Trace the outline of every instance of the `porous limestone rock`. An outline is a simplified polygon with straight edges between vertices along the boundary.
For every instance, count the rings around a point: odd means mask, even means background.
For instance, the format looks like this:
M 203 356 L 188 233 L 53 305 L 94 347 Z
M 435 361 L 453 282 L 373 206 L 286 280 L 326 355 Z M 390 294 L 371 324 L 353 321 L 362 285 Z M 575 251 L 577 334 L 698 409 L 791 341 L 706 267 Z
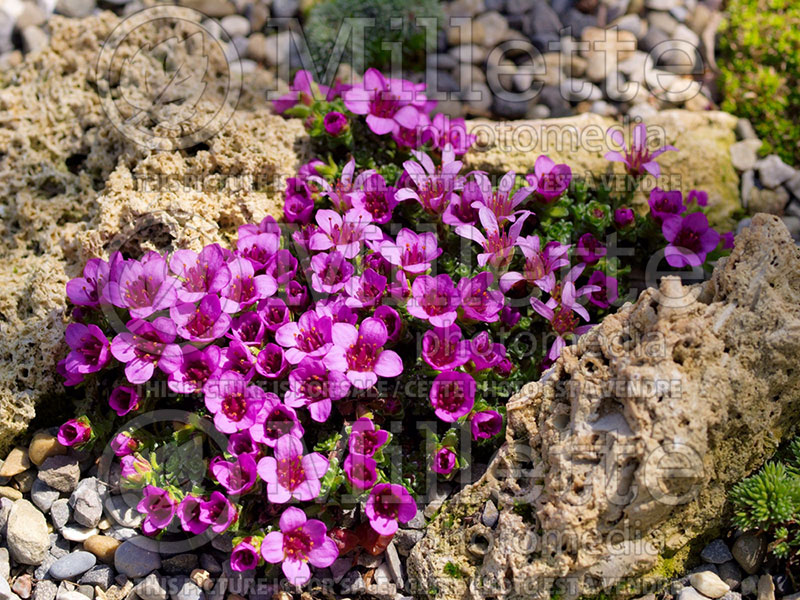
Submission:
M 648 117 L 644 122 L 653 141 L 652 150 L 669 143 L 677 148 L 679 152 L 666 152 L 656 159 L 661 166 L 661 175 L 657 180 L 648 174 L 641 186 L 648 193 L 655 185 L 665 189 L 679 189 L 686 195 L 691 189 L 706 190 L 709 195 L 709 218 L 712 223 L 722 225 L 728 230 L 735 226 L 732 216 L 741 206 L 739 194 L 739 179 L 731 160 L 730 147 L 736 143 L 735 129 L 737 120 L 730 114 L 714 111 L 665 110 Z M 477 145 L 463 157 L 466 169 L 479 169 L 497 175 L 513 170 L 520 174 L 530 173 L 538 156 L 545 153 L 558 163 L 566 163 L 572 168 L 574 177 L 597 180 L 609 171 L 620 175 L 625 172 L 622 163 L 610 163 L 603 157 L 610 149 L 606 132 L 616 121 L 593 113 L 585 113 L 581 115 L 556 119 L 497 122 L 482 120 L 467 121 L 467 130 L 478 136 Z M 638 191 L 634 199 L 637 207 L 646 211 L 646 195 Z M 625 181 L 606 179 L 614 185 L 623 185 Z
M 612 597 L 639 596 L 684 567 L 690 541 L 718 527 L 731 485 L 758 468 L 800 421 L 800 251 L 778 217 L 760 214 L 740 233 L 730 257 L 719 262 L 710 281 L 685 288 L 677 277 L 664 278 L 659 289 L 647 288 L 634 304 L 626 304 L 567 349 L 539 382 L 529 384 L 508 402 L 507 440 L 485 475 L 446 504 L 411 553 L 407 571 L 418 592 L 436 600 L 547 599 L 558 588 L 562 598 L 574 598 L 614 587 Z M 501 513 L 494 529 L 481 524 L 481 510 L 491 498 Z
M 27 55 L 21 64 L 0 74 L 0 289 L 0 455 L 4 455 L 10 441 L 27 426 L 39 402 L 43 408 L 60 405 L 56 398 L 65 391 L 55 369 L 57 360 L 66 354 L 63 337 L 66 320 L 65 283 L 80 272 L 87 259 L 121 249 L 135 257 L 150 249 L 169 251 L 179 248 L 198 248 L 210 242 L 230 242 L 238 225 L 280 213 L 285 179 L 293 175 L 306 153 L 307 138 L 300 120 L 286 120 L 272 113 L 264 93 L 284 85 L 263 69 L 244 74 L 235 114 L 215 136 L 188 148 L 152 152 L 116 128 L 101 104 L 96 66 L 101 47 L 121 20 L 111 13 L 106 12 L 81 20 L 54 16 L 49 22 L 51 44 Z M 209 111 L 218 110 L 228 73 L 236 80 L 220 52 L 209 52 L 200 99 L 187 126 L 208 117 Z M 116 50 L 121 60 L 171 34 L 177 39 L 181 31 L 163 31 L 163 21 L 135 29 Z M 154 74 L 152 64 L 132 62 L 113 92 L 142 105 L 145 73 Z M 164 64 L 194 65 L 198 54 L 187 44 L 172 44 Z M 141 113 L 147 118 L 176 108 L 172 101 L 154 110 Z

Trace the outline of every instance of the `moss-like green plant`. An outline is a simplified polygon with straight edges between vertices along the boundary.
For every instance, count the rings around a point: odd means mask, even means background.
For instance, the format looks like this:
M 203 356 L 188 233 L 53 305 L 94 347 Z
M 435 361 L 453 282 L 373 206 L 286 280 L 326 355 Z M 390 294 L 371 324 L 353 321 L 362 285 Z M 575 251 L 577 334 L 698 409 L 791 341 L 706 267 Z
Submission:
M 341 45 L 345 38 L 342 27 L 346 18 L 359 18 L 374 19 L 374 25 L 366 25 L 364 32 L 364 48 L 363 65 L 364 69 L 371 67 L 386 69 L 391 66 L 393 42 L 396 48 L 398 41 L 402 51 L 403 67 L 408 68 L 419 64 L 424 55 L 428 25 L 418 19 L 435 18 L 435 31 L 431 32 L 433 41 L 443 21 L 441 8 L 436 0 L 325 0 L 315 5 L 310 12 L 306 27 L 307 42 L 318 69 L 323 70 L 331 57 L 336 57 L 337 37 Z M 342 57 L 343 61 L 355 65 L 351 42 L 348 38 Z
M 800 437 L 794 439 L 787 449 L 785 461 L 774 461 L 765 465 L 761 471 L 737 484 L 730 494 L 734 505 L 734 524 L 741 529 L 750 530 L 760 530 L 766 533 L 771 540 L 770 549 L 777 558 L 796 562 L 800 557 L 797 552 L 800 548 Z
M 768 153 L 775 152 L 792 165 L 800 163 L 800 4 L 795 0 L 729 0 L 728 5 L 728 17 L 722 28 L 721 35 L 722 56 L 720 61 L 722 88 L 725 96 L 722 109 L 750 120 L 764 143 L 762 151 Z

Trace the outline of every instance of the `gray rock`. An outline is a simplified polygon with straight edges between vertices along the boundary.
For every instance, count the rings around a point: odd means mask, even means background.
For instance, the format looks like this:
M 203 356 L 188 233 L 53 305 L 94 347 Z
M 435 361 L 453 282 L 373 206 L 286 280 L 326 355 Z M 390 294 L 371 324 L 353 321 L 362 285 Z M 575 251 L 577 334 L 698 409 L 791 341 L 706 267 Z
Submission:
M 272 17 L 292 17 L 298 13 L 300 6 L 299 0 L 273 0 L 271 8 Z
M 59 499 L 60 495 L 59 491 L 52 488 L 38 478 L 34 482 L 31 491 L 31 498 L 34 504 L 45 514 L 49 512 L 54 502 Z
M 94 591 L 94 587 L 90 585 L 79 585 L 76 590 L 80 594 L 81 594 L 90 600 L 94 600 L 95 593 Z
M 219 551 L 227 554 L 232 551 L 233 545 L 233 538 L 230 533 L 226 533 L 218 536 L 215 536 L 211 542 L 212 548 Z
M 51 487 L 61 492 L 70 493 L 75 489 L 80 479 L 80 467 L 78 459 L 69 455 L 58 455 L 47 458 L 40 467 L 38 477 L 45 483 Z
M 67 540 L 75 542 L 84 542 L 94 535 L 99 534 L 99 529 L 83 527 L 76 524 L 71 523 L 61 528 L 61 535 Z
M 700 556 L 705 561 L 714 564 L 720 565 L 733 560 L 733 557 L 728 547 L 722 539 L 715 539 L 703 549 Z
M 776 155 L 771 155 L 759 161 L 756 165 L 761 183 L 768 188 L 774 189 L 796 175 L 795 169 L 785 163 Z
M 554 118 L 562 117 L 571 114 L 572 110 L 570 105 L 561 93 L 559 87 L 546 85 L 541 90 L 539 94 L 539 102 L 550 110 L 550 116 Z
M 493 528 L 497 524 L 499 517 L 499 512 L 494 503 L 491 499 L 487 500 L 484 506 L 481 519 L 483 524 L 488 527 Z
M 250 22 L 246 17 L 236 14 L 226 16 L 222 19 L 220 24 L 230 37 L 245 36 L 249 35 L 250 31 Z
M 745 171 L 753 169 L 757 162 L 757 152 L 761 145 L 761 141 L 757 139 L 747 139 L 733 144 L 730 149 L 732 163 L 735 168 L 740 171 Z
M 137 596 L 143 600 L 166 600 L 168 595 L 167 590 L 159 577 L 154 573 L 152 573 L 140 581 L 133 589 Z
M 737 119 L 736 130 L 737 135 L 741 139 L 757 139 L 757 135 L 750 121 L 744 118 Z
M 418 508 L 415 516 L 407 523 L 403 525 L 407 528 L 416 529 L 423 529 L 426 524 L 426 519 L 424 515 L 423 511 Z
M 647 21 L 650 27 L 654 27 L 659 29 L 671 36 L 680 23 L 668 12 L 656 11 L 652 11 L 647 14 Z
M 789 215 L 786 216 L 782 216 L 781 218 L 784 223 L 795 241 L 800 240 L 800 217 Z
M 13 505 L 13 501 L 4 497 L 0 499 L 0 536 L 5 537 L 8 519 L 11 509 Z
M 678 592 L 677 596 L 677 600 L 708 600 L 706 596 L 704 596 L 692 587 L 688 586 L 683 588 Z
M 155 547 L 152 541 L 142 537 L 138 537 L 126 541 L 121 544 L 115 554 L 115 566 L 117 571 L 131 578 L 139 578 L 145 576 L 161 567 L 161 560 L 158 553 L 147 549 Z
M 494 115 L 506 119 L 514 120 L 524 118 L 528 109 L 528 101 L 514 101 L 495 96 L 492 103 L 491 110 Z
M 54 556 L 48 553 L 44 560 L 36 569 L 34 573 L 34 576 L 37 580 L 50 579 L 49 571 L 50 567 L 58 560 Z
M 58 0 L 55 9 L 58 13 L 68 17 L 77 18 L 82 18 L 91 15 L 95 7 L 95 0 Z
M 659 53 L 662 52 L 665 46 L 661 44 L 667 43 L 671 39 L 667 33 L 656 27 L 651 26 L 643 37 L 639 41 L 640 49 L 648 53 L 658 48 Z
M 752 193 L 755 188 L 755 173 L 753 170 L 749 170 L 742 173 L 741 184 L 741 194 L 742 204 L 744 208 L 748 207 Z
M 399 529 L 396 533 L 393 539 L 398 551 L 400 555 L 408 557 L 413 547 L 424 537 L 424 533 L 420 530 L 408 529 Z
M 678 0 L 645 0 L 645 7 L 651 10 L 668 11 L 680 5 L 682 1 Z
M 69 554 L 71 550 L 69 541 L 57 534 L 54 533 L 50 535 L 51 544 L 50 549 L 50 554 L 59 559 Z
M 124 496 L 110 495 L 105 499 L 104 505 L 106 514 L 114 521 L 122 527 L 131 528 L 135 528 L 140 526 L 143 518 L 136 508 L 136 502 L 132 501 L 128 502 Z
M 752 575 L 742 580 L 741 587 L 740 591 L 743 596 L 750 596 L 756 594 L 757 590 L 758 582 L 758 576 Z
M 393 540 L 387 547 L 385 552 L 386 564 L 393 579 L 398 589 L 403 589 L 405 585 L 402 566 L 398 552 L 398 551 Z
M 33 600 L 55 600 L 57 594 L 58 588 L 52 581 L 46 580 L 41 580 L 36 583 L 33 594 Z
M 204 596 L 203 590 L 188 578 L 177 590 L 177 592 L 171 594 L 171 600 L 202 600 Z
M 423 513 L 426 518 L 430 518 L 434 516 L 439 509 L 453 490 L 452 484 L 448 483 L 438 483 L 433 489 L 429 491 L 428 505 L 424 509 Z
M 10 559 L 8 549 L 4 547 L 0 547 L 0 578 L 4 579 L 8 579 L 10 575 Z
M 800 199 L 800 171 L 797 174 L 785 182 L 784 186 L 796 199 Z
M 69 500 L 69 503 L 73 510 L 73 518 L 77 523 L 86 527 L 93 528 L 97 526 L 103 515 L 103 504 L 101 495 L 105 492 L 104 488 L 95 477 L 82 480 L 73 492 Z
M 208 553 L 204 553 L 200 555 L 200 567 L 208 572 L 212 575 L 217 575 L 222 573 L 222 566 L 216 558 L 212 555 Z
M 112 527 L 105 533 L 109 536 L 120 541 L 125 541 L 137 536 L 138 534 L 136 530 L 132 528 L 122 527 L 118 525 L 112 525 Z
M 19 563 L 29 565 L 38 565 L 44 560 L 50 547 L 50 541 L 45 517 L 36 507 L 27 500 L 22 499 L 15 502 L 12 507 L 8 518 L 6 540 L 12 558 Z
M 766 555 L 767 543 L 763 537 L 751 532 L 746 532 L 737 538 L 734 543 L 732 549 L 732 555 L 746 573 L 750 575 L 756 573 L 764 561 Z
M 772 576 L 768 574 L 764 574 L 759 577 L 757 587 L 757 600 L 775 600 L 775 585 Z
M 84 585 L 98 586 L 104 591 L 113 585 L 114 581 L 115 573 L 113 568 L 107 565 L 96 565 L 84 574 L 80 579 L 78 583 Z
M 330 566 L 331 573 L 334 583 L 338 584 L 352 567 L 352 558 L 344 557 L 339 557 Z
M 569 101 L 576 102 L 600 100 L 603 96 L 602 91 L 593 83 L 579 79 L 565 78 L 560 85 L 560 90 L 563 98 Z
M 34 25 L 28 25 L 22 29 L 21 34 L 23 48 L 26 53 L 35 52 L 45 47 L 48 43 L 49 39 L 47 33 L 39 27 Z
M 9 53 L 14 50 L 14 43 L 12 38 L 15 27 L 16 15 L 10 14 L 10 11 L 0 9 L 0 54 Z
M 199 560 L 197 555 L 195 554 L 186 553 L 167 558 L 162 560 L 161 571 L 168 575 L 177 575 L 182 574 L 189 575 L 198 565 Z
M 357 595 L 361 593 L 365 590 L 365 584 L 361 573 L 357 570 L 351 570 L 341 579 L 340 586 L 341 592 L 346 595 Z
M 61 580 L 73 580 L 95 566 L 96 562 L 96 557 L 91 553 L 84 551 L 77 551 L 57 560 L 51 567 L 49 573 L 54 579 Z

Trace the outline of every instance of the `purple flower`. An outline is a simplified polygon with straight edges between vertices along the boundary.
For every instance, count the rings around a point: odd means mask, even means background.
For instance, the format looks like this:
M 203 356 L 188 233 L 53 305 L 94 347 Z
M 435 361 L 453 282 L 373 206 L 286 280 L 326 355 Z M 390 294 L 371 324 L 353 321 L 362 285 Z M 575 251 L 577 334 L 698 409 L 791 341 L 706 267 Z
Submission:
M 109 397 L 109 406 L 116 412 L 118 416 L 124 416 L 133 410 L 137 409 L 140 401 L 140 397 L 134 388 L 130 386 L 119 386 L 113 390 Z
M 320 187 L 322 196 L 327 197 L 338 211 L 345 212 L 352 208 L 351 193 L 360 186 L 363 178 L 369 174 L 369 172 L 359 175 L 354 182 L 355 161 L 352 157 L 344 166 L 339 180 L 333 187 L 322 177 L 314 175 L 308 177 L 307 181 Z
M 387 328 L 388 342 L 393 343 L 399 341 L 403 326 L 403 321 L 398 311 L 391 307 L 386 305 L 381 305 L 376 308 L 373 317 L 382 321 Z
M 208 500 L 201 502 L 199 514 L 199 521 L 209 526 L 216 533 L 224 533 L 238 517 L 238 513 L 235 507 L 224 495 L 217 491 L 213 491 Z
M 380 244 L 379 249 L 380 255 L 390 264 L 400 268 L 411 274 L 422 274 L 431 268 L 431 263 L 437 259 L 442 253 L 442 249 L 438 247 L 435 233 L 429 232 L 418 234 L 404 227 L 397 235 L 396 242 L 387 241 Z
M 108 280 L 109 270 L 109 264 L 102 259 L 94 258 L 88 261 L 83 270 L 83 277 L 75 278 L 71 280 L 67 283 L 66 290 L 69 300 L 74 304 L 78 306 L 85 306 L 95 308 L 99 306 L 103 290 Z
M 423 275 L 416 278 L 411 286 L 412 297 L 407 306 L 409 314 L 419 319 L 430 322 L 432 326 L 442 328 L 452 325 L 456 320 L 460 303 L 459 293 L 450 276 L 446 274 L 434 276 Z
M 525 257 L 525 264 L 523 273 L 509 272 L 502 275 L 500 281 L 500 289 L 507 292 L 521 282 L 524 281 L 546 292 L 550 292 L 556 284 L 555 271 L 570 263 L 567 254 L 570 246 L 554 241 L 548 242 L 542 250 L 539 237 L 534 235 L 523 238 L 519 238 L 517 244 Z
M 249 260 L 254 270 L 258 271 L 264 268 L 274 254 L 278 251 L 280 243 L 280 233 L 266 232 L 250 235 L 240 236 L 237 242 L 237 251 L 239 256 Z
M 285 284 L 294 278 L 297 272 L 298 264 L 297 260 L 288 249 L 281 249 L 274 254 L 268 262 L 265 268 L 265 273 L 272 276 L 280 286 Z
M 375 460 L 369 456 L 351 453 L 344 459 L 343 468 L 348 481 L 355 490 L 366 490 L 371 488 L 377 481 L 377 464 Z
M 347 129 L 348 125 L 348 121 L 346 116 L 340 112 L 336 111 L 332 111 L 325 115 L 323 121 L 323 125 L 327 134 L 333 137 L 337 137 Z
M 282 326 L 276 331 L 275 338 L 277 343 L 286 348 L 286 358 L 290 364 L 298 364 L 304 357 L 321 358 L 332 348 L 332 319 L 328 316 L 323 316 L 314 311 L 307 311 L 295 322 L 289 322 Z
M 436 370 L 441 371 L 451 370 L 465 364 L 470 358 L 469 342 L 462 339 L 462 332 L 458 326 L 454 325 L 450 327 L 430 329 L 423 334 L 421 345 L 422 356 L 426 363 Z
M 330 415 L 333 401 L 339 400 L 346 396 L 350 388 L 350 384 L 344 373 L 337 371 L 329 371 L 320 360 L 308 357 L 301 361 L 295 369 L 289 375 L 289 390 L 284 397 L 285 404 L 293 408 L 307 407 L 313 420 L 317 422 L 325 422 Z
M 255 423 L 250 429 L 250 435 L 254 441 L 274 448 L 279 439 L 287 434 L 299 438 L 303 437 L 304 431 L 298 420 L 296 413 L 293 409 L 281 403 L 277 395 L 273 393 L 266 393 L 264 402 L 255 419 Z
M 527 183 L 534 188 L 537 196 L 547 203 L 553 202 L 565 192 L 569 186 L 572 176 L 571 168 L 565 164 L 557 164 L 551 159 L 544 155 L 540 155 L 537 159 L 534 165 L 534 173 L 526 176 Z
M 475 366 L 475 371 L 481 371 L 495 367 L 504 359 L 506 352 L 506 347 L 502 344 L 493 342 L 488 331 L 480 331 L 470 342 L 470 358 Z
M 193 342 L 210 342 L 222 337 L 227 332 L 231 325 L 231 317 L 223 311 L 219 297 L 215 294 L 208 294 L 196 305 L 192 303 L 183 303 L 170 308 L 170 317 L 175 323 L 177 332 L 184 338 Z
M 243 239 L 250 236 L 257 236 L 264 233 L 268 234 L 279 239 L 281 235 L 281 228 L 272 216 L 267 215 L 258 225 L 252 224 L 245 224 L 238 227 L 238 238 Z M 230 251 L 224 250 L 226 253 L 226 260 L 229 260 L 234 256 Z
M 179 504 L 176 511 L 183 530 L 194 535 L 198 535 L 203 533 L 208 529 L 209 525 L 200 520 L 200 512 L 203 501 L 201 497 L 189 494 L 184 497 Z
M 176 369 L 169 373 L 168 386 L 172 391 L 183 394 L 201 392 L 206 382 L 219 367 L 221 358 L 221 349 L 217 346 L 211 345 L 202 350 L 186 344 L 182 349 L 182 355 L 180 363 Z
M 137 504 L 137 510 L 145 516 L 141 526 L 142 531 L 147 535 L 152 535 L 166 528 L 171 522 L 175 515 L 177 506 L 175 502 L 166 490 L 148 484 L 143 490 L 144 498 Z
M 425 142 L 431 141 L 433 148 L 442 151 L 449 145 L 452 147 L 453 152 L 457 155 L 464 155 L 468 150 L 476 141 L 476 135 L 467 133 L 465 121 L 463 118 L 453 119 L 441 113 L 437 113 L 433 118 L 430 125 L 424 129 L 422 136 L 422 141 Z
M 392 535 L 398 530 L 398 522 L 407 523 L 416 515 L 417 509 L 416 503 L 404 486 L 397 484 L 382 483 L 376 485 L 372 490 L 365 506 L 365 512 L 373 529 L 380 535 Z
M 721 238 L 723 243 L 723 249 L 733 249 L 735 244 L 735 238 L 734 233 L 729 231 L 721 234 Z
M 579 239 L 576 250 L 576 255 L 583 262 L 587 264 L 594 264 L 607 254 L 607 250 L 603 244 L 591 233 L 584 233 Z
M 479 211 L 479 219 L 486 232 L 486 236 L 473 225 L 464 225 L 456 227 L 457 234 L 480 244 L 485 251 L 478 255 L 478 263 L 482 268 L 489 264 L 496 269 L 501 270 L 507 268 L 513 258 L 515 245 L 525 221 L 530 213 L 522 211 L 521 215 L 511 226 L 508 232 L 501 228 L 495 215 L 487 207 L 481 207 Z
M 346 305 L 352 308 L 369 308 L 374 306 L 379 303 L 383 295 L 386 290 L 387 278 L 371 269 L 366 269 L 362 275 L 349 279 L 345 285 L 345 290 L 349 297 L 346 300 Z
M 602 271 L 594 271 L 589 278 L 588 284 L 600 288 L 592 292 L 588 297 L 589 301 L 596 306 L 603 308 L 607 308 L 618 299 L 618 283 L 616 278 L 612 276 L 606 276 Z
M 685 201 L 688 208 L 695 201 L 699 207 L 704 207 L 708 205 L 708 194 L 706 191 L 696 190 L 691 190 L 688 195 Z
M 447 148 L 442 154 L 442 165 L 437 168 L 430 157 L 423 152 L 417 151 L 412 152 L 419 162 L 409 160 L 403 163 L 405 170 L 417 189 L 406 187 L 399 190 L 396 195 L 397 201 L 416 200 L 428 214 L 437 217 L 442 215 L 449 204 L 456 196 L 454 192 L 461 189 L 465 181 L 458 175 L 462 167 L 462 162 L 456 160 L 452 148 Z
M 702 265 L 708 253 L 715 250 L 720 240 L 720 234 L 709 226 L 707 218 L 703 213 L 692 213 L 683 218 L 675 216 L 665 218 L 662 224 L 662 233 L 669 243 L 665 250 L 665 257 L 669 265 L 676 268 Z
M 266 485 L 267 495 L 270 502 L 280 504 L 288 502 L 293 498 L 299 501 L 309 501 L 315 499 L 319 494 L 321 487 L 320 480 L 328 470 L 329 462 L 319 453 L 314 452 L 304 456 L 302 442 L 297 438 L 291 435 L 285 435 L 278 439 L 274 449 L 274 457 L 263 457 L 258 464 L 258 474 Z
M 266 329 L 263 321 L 257 313 L 250 311 L 242 314 L 234 318 L 231 322 L 231 337 L 237 340 L 247 346 L 260 347 L 264 340 Z
M 646 126 L 641 122 L 634 127 L 630 150 L 627 149 L 622 131 L 618 129 L 609 128 L 608 133 L 610 139 L 616 146 L 621 147 L 622 152 L 616 151 L 609 151 L 604 155 L 607 160 L 614 162 L 623 162 L 628 173 L 636 178 L 648 173 L 657 178 L 660 176 L 660 166 L 654 160 L 666 151 L 678 151 L 675 147 L 668 145 L 651 152 L 648 148 L 647 131 Z
M 264 402 L 265 395 L 262 389 L 256 386 L 248 386 L 245 378 L 238 373 L 231 371 L 226 371 L 215 375 L 209 379 L 204 388 L 205 407 L 214 415 L 214 425 L 220 432 L 228 434 L 250 428 L 254 425 L 256 416 Z
M 497 190 L 493 193 L 491 182 L 485 174 L 478 172 L 472 173 L 478 185 L 479 192 L 472 204 L 473 208 L 479 211 L 482 207 L 486 207 L 492 212 L 499 224 L 506 220 L 513 222 L 516 218 L 517 213 L 516 208 L 534 191 L 534 187 L 524 187 L 519 189 L 511 196 L 511 191 L 515 185 L 516 175 L 515 171 L 509 171 L 502 178 L 498 185 Z
M 140 262 L 133 260 L 115 260 L 110 267 L 108 283 L 104 289 L 104 298 L 116 307 L 128 308 L 132 317 L 145 318 L 156 312 L 172 307 L 178 301 L 177 290 L 182 284 L 178 280 L 168 275 L 167 262 L 161 257 L 156 255 L 145 262 Z
M 272 297 L 259 302 L 257 306 L 257 313 L 261 318 L 267 330 L 274 333 L 282 326 L 290 321 L 290 312 L 285 302 L 278 297 Z
M 230 435 L 228 444 L 226 449 L 228 453 L 235 457 L 238 457 L 245 454 L 251 455 L 254 457 L 258 454 L 259 450 L 251 436 L 249 430 L 245 430 Z
M 285 288 L 286 298 L 287 305 L 291 307 L 292 311 L 299 312 L 305 309 L 310 303 L 310 295 L 307 287 L 296 281 L 290 281 Z
M 121 478 L 128 487 L 136 487 L 136 484 L 141 484 L 144 476 L 152 471 L 152 467 L 150 463 L 137 454 L 123 456 L 121 460 Z
M 464 278 L 460 280 L 457 287 L 461 298 L 461 305 L 463 309 L 463 315 L 465 319 L 489 323 L 499 320 L 499 313 L 504 303 L 504 294 L 498 290 L 490 290 L 489 287 L 494 280 L 494 275 L 487 271 L 483 271 L 471 279 Z
M 182 352 L 179 346 L 173 343 L 176 335 L 176 325 L 167 317 L 158 317 L 152 323 L 141 319 L 133 319 L 127 323 L 128 332 L 119 333 L 111 343 L 110 350 L 114 357 L 121 362 L 125 363 L 125 374 L 129 382 L 135 384 L 145 383 L 152 377 L 156 366 L 164 372 L 168 374 L 179 368 L 182 360 Z
M 311 259 L 312 275 L 312 289 L 319 293 L 335 294 L 344 288 L 345 284 L 349 281 L 355 270 L 353 266 L 344 256 L 340 251 L 334 251 L 329 253 L 321 253 L 316 255 Z
M 121 432 L 114 437 L 110 442 L 110 446 L 115 455 L 120 458 L 126 456 L 132 455 L 139 447 L 139 442 L 127 432 Z
M 669 216 L 682 214 L 686 211 L 686 207 L 682 201 L 682 195 L 680 191 L 665 191 L 657 187 L 651 191 L 648 201 L 651 215 L 657 223 L 661 224 L 665 218 Z
M 368 211 L 361 208 L 351 208 L 343 216 L 332 210 L 319 210 L 316 214 L 316 220 L 319 230 L 310 237 L 310 249 L 314 251 L 338 250 L 347 259 L 354 258 L 360 251 L 362 241 L 378 239 L 383 236 L 380 229 L 372 223 L 372 216 Z
M 228 313 L 236 313 L 248 307 L 257 301 L 274 295 L 278 288 L 276 281 L 272 276 L 265 274 L 254 276 L 255 272 L 251 261 L 243 258 L 234 258 L 228 265 L 232 276 L 230 284 L 221 291 L 221 309 Z
M 447 476 L 452 473 L 456 466 L 456 453 L 450 448 L 443 445 L 436 453 L 433 458 L 431 469 L 436 473 Z
M 510 328 L 515 326 L 519 322 L 521 318 L 521 313 L 516 309 L 509 306 L 504 306 L 500 313 L 501 321 L 505 326 Z
M 255 362 L 255 368 L 258 373 L 267 379 L 278 379 L 282 377 L 289 366 L 282 348 L 276 344 L 272 343 L 267 343 L 259 352 Z
M 377 173 L 372 173 L 363 180 L 362 189 L 353 192 L 351 196 L 354 207 L 368 212 L 372 217 L 374 223 L 381 224 L 387 223 L 391 220 L 394 208 L 398 203 L 395 197 L 397 189 L 387 185 L 383 176 Z
M 324 523 L 315 519 L 308 520 L 304 512 L 299 508 L 289 507 L 282 514 L 279 521 L 280 531 L 273 531 L 266 536 L 261 545 L 261 555 L 268 563 L 282 563 L 282 571 L 292 585 L 303 585 L 309 581 L 311 574 L 308 563 L 318 568 L 329 567 L 339 556 L 337 544 L 327 535 L 327 529 Z
M 476 388 L 474 379 L 469 374 L 453 371 L 448 371 L 439 374 L 434 380 L 429 394 L 431 403 L 438 418 L 446 422 L 454 422 L 469 413 L 473 408 Z
M 293 82 L 290 87 L 290 92 L 273 101 L 273 105 L 277 113 L 281 114 L 298 104 L 311 105 L 315 98 L 323 99 L 328 98 L 331 94 L 331 90 L 326 86 L 319 85 L 314 82 L 312 74 L 306 70 L 299 70 L 295 75 Z
M 350 453 L 365 456 L 372 456 L 388 442 L 389 436 L 388 432 L 378 429 L 370 418 L 363 417 L 356 420 L 352 425 L 348 445 Z
M 209 470 L 216 479 L 226 490 L 229 495 L 237 496 L 248 491 L 255 485 L 257 472 L 256 463 L 253 456 L 249 454 L 241 454 L 232 461 L 227 461 L 221 456 L 217 456 L 212 459 L 209 466 Z
M 189 250 L 176 250 L 169 261 L 170 270 L 181 279 L 176 291 L 178 300 L 184 302 L 198 302 L 209 293 L 216 294 L 230 282 L 231 274 L 226 264 L 222 248 L 217 244 L 206 245 L 199 254 Z
M 332 338 L 335 345 L 324 359 L 325 364 L 330 370 L 345 372 L 349 382 L 358 389 L 368 389 L 377 383 L 377 377 L 397 377 L 403 370 L 402 360 L 396 352 L 382 348 L 389 338 L 386 327 L 381 320 L 374 318 L 366 318 L 358 328 L 348 323 L 335 323 L 332 328 Z
M 366 121 L 371 131 L 378 135 L 382 135 L 395 132 L 401 127 L 408 129 L 416 128 L 419 118 L 419 112 L 416 107 L 411 105 L 407 98 L 411 92 L 405 89 L 402 80 L 387 80 L 377 69 L 371 68 L 364 73 L 362 85 L 345 91 L 342 95 L 345 105 L 352 113 L 359 115 L 367 115 Z
M 483 205 L 484 195 L 478 182 L 473 180 L 468 180 L 464 185 L 460 195 L 453 194 L 449 203 L 442 216 L 442 222 L 452 227 L 456 227 L 462 225 L 472 225 L 478 220 L 478 211 L 473 207 Z
M 257 567 L 260 559 L 260 550 L 247 541 L 243 540 L 232 549 L 230 561 L 231 569 L 237 572 L 243 572 L 253 570 Z
M 65 338 L 67 343 L 71 350 L 65 360 L 64 367 L 67 373 L 71 375 L 93 373 L 101 370 L 110 361 L 110 346 L 107 338 L 100 328 L 93 324 L 87 325 L 76 323 L 71 323 L 66 327 Z
M 488 439 L 500 433 L 502 429 L 502 424 L 503 420 L 501 415 L 496 411 L 492 410 L 486 410 L 475 413 L 472 417 L 471 422 L 471 429 L 473 440 Z
M 86 419 L 71 419 L 62 424 L 57 435 L 57 440 L 62 446 L 67 447 L 79 446 L 85 443 L 91 438 L 92 432 L 91 426 Z
M 314 208 L 314 202 L 310 190 L 304 181 L 299 178 L 287 178 L 286 189 L 284 195 L 284 216 L 287 222 L 293 223 L 306 224 L 309 222 Z
M 590 329 L 591 325 L 580 326 L 575 314 L 588 321 L 589 315 L 585 308 L 577 301 L 582 297 L 599 290 L 599 286 L 591 285 L 586 285 L 577 290 L 574 283 L 586 267 L 583 263 L 572 268 L 559 285 L 560 289 L 554 290 L 546 303 L 537 298 L 531 298 L 530 303 L 537 313 L 548 320 L 557 336 L 547 355 L 548 361 L 555 361 L 566 344 L 565 336 L 584 333 Z
M 623 207 L 615 210 L 614 213 L 614 223 L 618 228 L 623 229 L 634 223 L 635 219 L 635 215 L 632 209 Z

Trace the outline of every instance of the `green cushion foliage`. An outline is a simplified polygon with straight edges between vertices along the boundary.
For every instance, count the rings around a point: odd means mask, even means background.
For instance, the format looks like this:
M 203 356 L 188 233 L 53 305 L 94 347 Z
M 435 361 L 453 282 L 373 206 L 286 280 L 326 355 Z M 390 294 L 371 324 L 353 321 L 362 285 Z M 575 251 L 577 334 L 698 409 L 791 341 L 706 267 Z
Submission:
M 426 36 L 426 26 L 417 25 L 417 18 L 436 18 L 436 32 L 442 27 L 443 17 L 440 5 L 436 0 L 324 0 L 314 6 L 309 13 L 305 31 L 312 56 L 319 71 L 324 70 L 333 53 L 345 17 L 374 18 L 374 25 L 366 26 L 364 45 L 365 50 L 364 68 L 374 67 L 388 71 L 392 60 L 392 46 L 384 47 L 385 43 L 400 42 L 402 50 L 402 68 L 406 70 L 413 67 L 424 67 Z M 348 38 L 342 60 L 353 65 L 352 43 Z M 432 39 L 435 46 L 436 35 L 432 31 Z M 399 21 L 400 27 L 392 20 Z
M 722 89 L 724 93 L 723 109 L 751 121 L 764 144 L 761 152 L 778 154 L 789 164 L 800 164 L 800 3 L 795 0 L 729 0 L 728 5 L 728 18 L 722 27 L 720 38 L 722 49 L 720 64 Z

